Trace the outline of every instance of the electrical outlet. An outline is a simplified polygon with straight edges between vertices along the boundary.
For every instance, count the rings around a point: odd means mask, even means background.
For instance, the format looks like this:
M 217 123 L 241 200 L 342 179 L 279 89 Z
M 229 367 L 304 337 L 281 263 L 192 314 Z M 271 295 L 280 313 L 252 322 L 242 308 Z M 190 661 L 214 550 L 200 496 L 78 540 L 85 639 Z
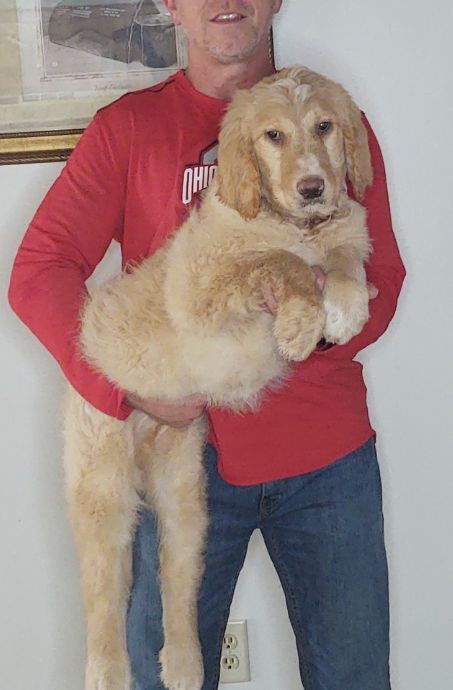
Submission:
M 250 670 L 248 646 L 247 625 L 245 620 L 240 621 L 232 621 L 228 622 L 224 635 L 222 647 L 220 681 L 222 683 L 233 683 L 250 681 Z

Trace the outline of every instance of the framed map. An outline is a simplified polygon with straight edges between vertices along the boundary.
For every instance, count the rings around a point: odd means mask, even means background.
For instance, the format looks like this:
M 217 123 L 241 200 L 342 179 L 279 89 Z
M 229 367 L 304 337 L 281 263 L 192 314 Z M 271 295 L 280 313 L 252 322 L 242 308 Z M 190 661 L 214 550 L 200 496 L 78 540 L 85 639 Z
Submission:
M 0 163 L 10 163 L 65 159 L 96 110 L 127 92 L 157 83 L 186 64 L 185 39 L 179 27 L 175 27 L 162 0 L 41 0 L 0 0 Z

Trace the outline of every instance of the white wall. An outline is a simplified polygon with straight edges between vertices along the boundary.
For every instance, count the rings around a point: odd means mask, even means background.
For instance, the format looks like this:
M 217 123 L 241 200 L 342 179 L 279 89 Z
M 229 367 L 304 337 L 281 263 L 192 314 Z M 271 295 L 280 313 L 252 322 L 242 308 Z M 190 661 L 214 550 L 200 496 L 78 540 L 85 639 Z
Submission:
M 409 273 L 397 316 L 385 338 L 361 355 L 366 367 L 371 414 L 378 434 L 385 495 L 385 507 L 392 596 L 393 690 L 446 690 L 452 683 L 453 613 L 452 509 L 450 495 L 453 488 L 452 378 L 452 275 L 449 268 L 453 247 L 450 203 L 453 103 L 450 73 L 453 55 L 450 45 L 453 22 L 450 0 L 399 0 L 306 3 L 299 0 L 286 0 L 276 30 L 279 64 L 302 63 L 340 80 L 348 87 L 369 116 L 380 139 L 386 160 L 395 227 Z M 0 489 L 0 688 L 6 690 L 81 690 L 83 632 L 74 552 L 64 515 L 58 404 L 63 384 L 58 368 L 9 311 L 4 294 L 15 249 L 35 208 L 61 167 L 59 164 L 0 167 L 1 296 L 0 347 L 2 367 L 1 424 L 2 451 Z M 247 686 L 252 690 L 299 690 L 294 642 L 284 609 L 284 601 L 258 534 L 254 536 L 233 604 L 232 617 L 248 618 L 253 682 Z

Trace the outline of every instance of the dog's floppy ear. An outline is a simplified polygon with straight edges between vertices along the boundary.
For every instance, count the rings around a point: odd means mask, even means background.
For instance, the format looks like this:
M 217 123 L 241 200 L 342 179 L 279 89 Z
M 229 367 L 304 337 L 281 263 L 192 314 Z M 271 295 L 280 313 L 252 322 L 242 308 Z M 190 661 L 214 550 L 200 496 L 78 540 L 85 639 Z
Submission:
M 243 218 L 250 219 L 255 218 L 259 210 L 261 197 L 261 179 L 251 138 L 248 132 L 245 109 L 247 103 L 245 94 L 238 91 L 224 118 L 219 138 L 218 167 L 217 175 L 218 185 L 218 194 L 223 203 L 239 212 Z
M 348 175 L 353 188 L 354 193 L 358 200 L 363 199 L 364 193 L 367 187 L 372 184 L 373 175 L 367 132 L 364 124 L 362 120 L 360 111 L 349 96 L 348 98 L 346 117 L 343 129 L 346 162 Z

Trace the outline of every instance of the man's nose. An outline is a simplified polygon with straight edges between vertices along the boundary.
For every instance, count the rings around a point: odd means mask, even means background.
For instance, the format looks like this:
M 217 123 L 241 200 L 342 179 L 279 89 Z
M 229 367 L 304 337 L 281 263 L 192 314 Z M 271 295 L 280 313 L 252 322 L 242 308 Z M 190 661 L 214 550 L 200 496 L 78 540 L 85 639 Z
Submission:
M 319 198 L 322 194 L 325 186 L 324 181 L 321 177 L 317 176 L 310 176 L 300 180 L 297 185 L 297 190 L 300 195 L 306 200 L 314 199 Z

